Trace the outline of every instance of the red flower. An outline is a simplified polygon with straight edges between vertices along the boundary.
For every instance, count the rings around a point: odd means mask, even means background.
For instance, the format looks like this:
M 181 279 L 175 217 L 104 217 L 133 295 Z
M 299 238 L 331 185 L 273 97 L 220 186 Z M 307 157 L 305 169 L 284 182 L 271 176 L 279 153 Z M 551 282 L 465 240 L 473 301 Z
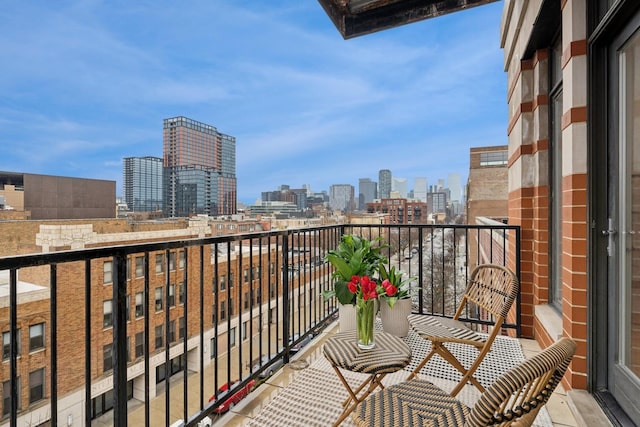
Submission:
M 396 295 L 397 291 L 397 287 L 391 284 L 390 284 L 385 288 L 386 292 L 387 296 L 388 296 L 392 297 Z
M 354 282 L 352 281 L 348 283 L 348 288 L 350 292 L 355 294 L 357 290 L 357 284 Z
M 367 276 L 353 276 L 351 280 L 347 285 L 350 292 L 354 294 L 360 295 L 364 300 L 376 299 L 379 295 L 379 288 L 377 282 L 373 279 Z

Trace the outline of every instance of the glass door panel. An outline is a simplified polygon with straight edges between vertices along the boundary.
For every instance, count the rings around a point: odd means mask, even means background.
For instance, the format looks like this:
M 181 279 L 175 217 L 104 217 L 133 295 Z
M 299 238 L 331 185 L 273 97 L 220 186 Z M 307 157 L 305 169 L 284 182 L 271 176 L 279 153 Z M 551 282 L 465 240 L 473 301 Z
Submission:
M 619 307 L 619 346 L 620 364 L 629 369 L 632 374 L 640 379 L 640 30 L 636 32 L 621 50 L 619 55 L 620 83 L 619 95 L 620 99 L 620 140 L 623 158 L 621 162 L 627 172 L 623 174 L 625 181 L 621 187 L 625 193 L 622 203 L 626 205 L 622 237 L 625 250 L 623 273 L 626 277 L 621 283 Z

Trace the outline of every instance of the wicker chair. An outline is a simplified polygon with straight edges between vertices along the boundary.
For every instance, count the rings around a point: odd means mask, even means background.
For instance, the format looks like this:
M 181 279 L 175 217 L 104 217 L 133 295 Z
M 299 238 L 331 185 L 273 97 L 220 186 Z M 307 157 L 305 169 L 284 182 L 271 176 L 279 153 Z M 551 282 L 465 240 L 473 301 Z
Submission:
M 410 325 L 421 337 L 431 341 L 431 350 L 414 370 L 408 379 L 414 378 L 434 354 L 438 354 L 462 373 L 462 379 L 450 394 L 455 397 L 465 385 L 469 381 L 477 387 L 481 393 L 485 389 L 473 375 L 489 351 L 494 340 L 498 334 L 519 291 L 519 282 L 515 274 L 509 269 L 503 266 L 490 264 L 483 264 L 476 267 L 472 272 L 466 289 L 453 319 L 436 316 L 414 314 L 407 316 Z M 490 317 L 493 322 L 493 326 L 488 336 L 477 333 L 464 323 L 458 320 L 468 310 L 475 310 L 483 316 Z M 478 350 L 479 354 L 467 370 L 445 345 L 447 343 L 456 343 L 474 346 Z
M 514 367 L 497 379 L 480 397 L 471 410 L 454 397 L 427 381 L 415 379 L 396 384 L 372 395 L 358 406 L 352 415 L 356 426 L 378 427 L 389 426 L 456 426 L 475 427 L 479 426 L 496 425 L 505 426 L 510 425 L 531 426 L 542 406 L 546 403 L 563 376 L 575 352 L 576 343 L 567 337 L 562 339 L 542 352 Z

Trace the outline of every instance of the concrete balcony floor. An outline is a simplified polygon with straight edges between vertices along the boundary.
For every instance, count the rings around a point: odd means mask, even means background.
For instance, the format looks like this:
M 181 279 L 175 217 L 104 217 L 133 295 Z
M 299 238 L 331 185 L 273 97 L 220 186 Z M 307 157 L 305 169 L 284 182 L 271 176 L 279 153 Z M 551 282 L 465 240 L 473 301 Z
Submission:
M 235 426 L 244 426 L 254 417 L 258 415 L 263 408 L 277 396 L 279 392 L 289 385 L 303 369 L 317 359 L 324 357 L 322 353 L 322 345 L 330 335 L 336 332 L 338 328 L 336 323 L 330 327 L 322 334 L 317 337 L 301 351 L 292 358 L 291 363 L 286 365 L 278 372 L 261 385 L 228 413 L 214 419 L 214 425 Z M 574 416 L 565 390 L 559 385 L 548 403 L 546 407 L 554 426 L 567 426 L 576 427 L 580 425 Z M 520 339 L 524 355 L 528 358 L 541 351 L 536 341 L 528 339 Z

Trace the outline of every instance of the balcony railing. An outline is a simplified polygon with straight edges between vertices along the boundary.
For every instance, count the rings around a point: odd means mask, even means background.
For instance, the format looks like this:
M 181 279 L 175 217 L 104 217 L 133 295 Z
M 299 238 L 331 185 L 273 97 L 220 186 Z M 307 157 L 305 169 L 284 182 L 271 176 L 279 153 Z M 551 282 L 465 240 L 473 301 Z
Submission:
M 331 266 L 323 261 L 327 250 L 335 248 L 344 233 L 355 233 L 371 239 L 383 237 L 389 265 L 393 265 L 415 278 L 414 311 L 452 317 L 472 268 L 479 263 L 489 262 L 511 265 L 519 276 L 520 252 L 520 228 L 498 224 L 491 226 L 451 225 L 344 225 L 93 248 L 0 258 L 0 272 L 6 271 L 6 282 L 0 285 L 0 324 L 3 334 L 3 358 L 0 373 L 3 386 L 2 423 L 12 426 L 50 422 L 51 426 L 72 424 L 91 425 L 93 420 L 109 412 L 116 426 L 126 426 L 132 413 L 127 404 L 132 400 L 142 402 L 144 425 L 172 425 L 177 419 L 192 427 L 216 412 L 225 398 L 273 370 L 275 366 L 289 361 L 291 347 L 336 320 L 336 300 L 323 301 L 321 293 L 331 287 Z M 520 303 L 519 299 L 507 327 L 519 335 Z M 158 397 L 164 400 L 164 414 L 150 411 L 150 401 Z M 467 312 L 467 320 L 483 325 L 492 321 Z M 235 381 L 227 393 L 218 389 Z M 180 380 L 182 387 L 172 387 Z

